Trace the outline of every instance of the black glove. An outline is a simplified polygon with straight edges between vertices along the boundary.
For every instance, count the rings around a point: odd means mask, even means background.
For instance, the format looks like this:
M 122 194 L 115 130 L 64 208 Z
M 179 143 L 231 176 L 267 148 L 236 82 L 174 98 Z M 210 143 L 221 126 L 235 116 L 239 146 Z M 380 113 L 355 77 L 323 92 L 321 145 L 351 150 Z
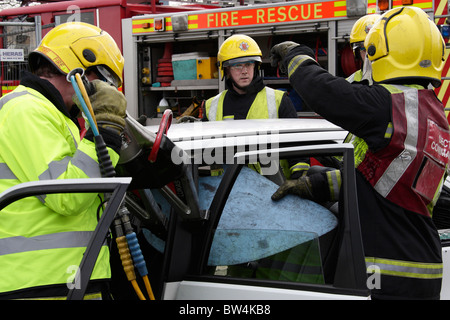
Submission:
M 146 125 L 147 117 L 146 115 L 142 115 L 137 119 L 136 119 L 138 123 L 144 126 Z
M 271 197 L 272 200 L 277 201 L 284 197 L 285 195 L 290 194 L 294 194 L 298 195 L 303 198 L 311 200 L 314 200 L 314 197 L 312 193 L 312 186 L 309 177 L 303 176 L 296 180 L 289 180 L 285 181 Z
M 176 123 L 185 123 L 201 121 L 201 119 L 196 118 L 192 116 L 182 116 L 181 118 L 177 119 Z
M 286 73 L 287 69 L 285 65 L 285 61 L 284 61 L 287 54 L 294 48 L 300 46 L 299 44 L 291 41 L 285 41 L 272 47 L 271 51 L 270 52 L 270 62 L 272 67 L 278 67 L 279 65 L 281 73 Z

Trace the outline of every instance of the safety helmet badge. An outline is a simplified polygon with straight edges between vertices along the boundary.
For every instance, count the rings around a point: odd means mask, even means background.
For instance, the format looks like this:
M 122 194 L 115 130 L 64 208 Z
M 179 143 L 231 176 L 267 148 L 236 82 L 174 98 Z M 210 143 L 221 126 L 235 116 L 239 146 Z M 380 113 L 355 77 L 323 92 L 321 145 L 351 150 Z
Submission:
M 250 47 L 248 43 L 246 41 L 242 41 L 239 45 L 240 50 L 243 51 L 248 51 Z

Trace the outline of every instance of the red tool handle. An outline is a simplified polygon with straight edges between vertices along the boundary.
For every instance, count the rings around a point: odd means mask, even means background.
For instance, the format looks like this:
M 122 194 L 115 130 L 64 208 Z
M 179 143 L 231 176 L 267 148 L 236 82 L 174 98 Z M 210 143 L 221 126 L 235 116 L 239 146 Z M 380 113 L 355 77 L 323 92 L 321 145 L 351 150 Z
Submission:
M 163 134 L 167 134 L 167 132 L 171 124 L 173 116 L 172 110 L 168 109 L 166 109 L 163 114 L 156 137 L 155 141 L 152 148 L 149 156 L 148 159 L 151 162 L 155 162 L 157 157 L 163 135 Z

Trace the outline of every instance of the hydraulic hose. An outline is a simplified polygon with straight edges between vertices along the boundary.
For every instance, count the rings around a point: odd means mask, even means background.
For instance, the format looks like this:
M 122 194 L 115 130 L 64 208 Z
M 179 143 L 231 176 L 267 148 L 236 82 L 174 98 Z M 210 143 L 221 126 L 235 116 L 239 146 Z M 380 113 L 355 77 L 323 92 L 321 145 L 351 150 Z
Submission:
M 114 223 L 115 224 L 116 238 L 116 242 L 121 261 L 122 261 L 122 265 L 128 280 L 132 285 L 134 289 L 140 300 L 146 300 L 139 287 L 136 281 L 136 276 L 134 270 L 133 262 L 130 253 L 126 238 L 123 234 L 121 226 L 121 222 L 120 218 L 117 218 Z
M 81 73 L 85 72 L 81 69 L 76 69 L 68 74 L 68 78 L 72 84 L 78 99 L 80 102 L 82 109 L 81 111 L 84 113 L 88 120 L 89 124 L 93 131 L 94 136 L 99 136 L 99 133 L 96 121 L 94 119 L 94 114 L 92 110 L 92 106 L 90 105 L 90 101 L 89 99 L 80 75 L 80 71 Z M 87 102 L 90 106 L 88 108 Z M 85 96 L 82 95 L 85 94 Z
M 68 75 L 82 108 L 82 110 L 87 118 L 94 135 L 94 141 L 98 159 L 102 176 L 105 177 L 115 177 L 115 170 L 108 153 L 107 147 L 104 141 L 102 136 L 100 135 L 94 113 L 91 106 L 89 98 L 82 80 L 79 71 L 75 68 L 76 73 Z
M 136 233 L 134 232 L 130 222 L 128 209 L 126 207 L 122 207 L 119 213 L 125 230 L 125 237 L 127 240 L 129 249 L 134 262 L 134 265 L 143 279 L 148 294 L 151 300 L 155 300 L 155 299 L 148 277 L 148 272 L 144 258 L 137 237 Z
M 138 271 L 143 279 L 148 294 L 151 300 L 155 300 L 148 277 L 148 273 L 144 259 L 136 236 L 131 225 L 128 215 L 128 210 L 123 204 L 119 210 L 119 217 L 115 219 L 116 241 L 119 253 L 126 276 L 131 283 L 140 300 L 145 300 L 145 296 L 142 293 L 137 283 L 133 265 L 133 260 Z M 111 161 L 106 145 L 99 131 L 93 110 L 85 86 L 81 77 L 84 73 L 83 69 L 79 68 L 71 71 L 66 78 L 71 82 L 82 108 L 82 110 L 87 118 L 94 135 L 94 141 L 100 168 L 102 177 L 114 177 L 116 173 Z M 123 234 L 121 224 L 122 222 L 126 231 L 126 235 Z M 128 242 L 132 244 L 131 255 Z

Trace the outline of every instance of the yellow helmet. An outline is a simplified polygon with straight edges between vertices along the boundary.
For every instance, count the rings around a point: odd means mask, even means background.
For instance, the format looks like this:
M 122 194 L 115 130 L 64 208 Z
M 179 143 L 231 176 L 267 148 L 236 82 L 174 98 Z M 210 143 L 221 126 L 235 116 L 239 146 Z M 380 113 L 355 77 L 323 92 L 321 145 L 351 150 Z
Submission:
M 262 62 L 262 53 L 258 45 L 255 40 L 250 37 L 246 35 L 239 34 L 235 34 L 226 39 L 223 43 L 219 49 L 218 56 L 218 60 L 220 68 L 223 75 L 223 68 L 235 63 L 249 61 L 253 61 Z
M 368 33 L 374 24 L 374 23 L 382 16 L 378 14 L 368 14 L 358 19 L 353 26 L 350 35 L 350 43 L 353 49 L 355 49 L 353 44 L 357 44 L 364 41 Z
M 38 66 L 40 57 L 44 57 L 52 62 L 63 74 L 67 74 L 74 69 L 79 68 L 85 70 L 90 67 L 96 67 L 97 71 L 107 80 L 117 87 L 122 86 L 122 76 L 124 64 L 124 59 L 115 41 L 108 33 L 93 25 L 81 22 L 69 22 L 57 26 L 47 33 L 39 45 L 29 56 L 29 64 L 32 71 Z
M 372 64 L 373 79 L 378 82 L 383 82 L 387 80 L 413 78 L 421 78 L 429 80 L 434 87 L 440 86 L 441 82 L 441 72 L 443 68 L 444 47 L 444 41 L 437 27 L 424 11 L 418 8 L 407 6 L 392 9 L 384 13 L 371 29 L 365 40 L 365 46 L 367 49 L 368 57 Z

